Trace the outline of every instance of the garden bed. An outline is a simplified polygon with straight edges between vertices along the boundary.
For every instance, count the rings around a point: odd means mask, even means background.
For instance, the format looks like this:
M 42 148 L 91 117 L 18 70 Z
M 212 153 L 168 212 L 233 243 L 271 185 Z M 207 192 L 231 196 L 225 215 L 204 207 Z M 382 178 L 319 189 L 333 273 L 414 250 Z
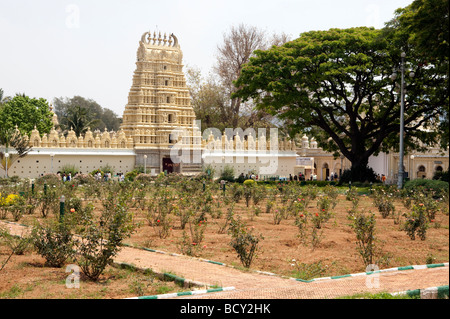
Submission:
M 321 227 L 317 234 L 319 238 L 313 247 L 308 227 L 306 236 L 301 240 L 295 214 L 287 214 L 279 223 L 275 222 L 274 210 L 289 206 L 289 202 L 282 202 L 282 193 L 277 193 L 275 186 L 264 186 L 272 189 L 275 195 L 275 205 L 269 214 L 264 211 L 270 199 L 266 196 L 255 205 L 251 199 L 247 205 L 243 196 L 238 202 L 232 200 L 233 192 L 231 185 L 226 189 L 227 203 L 224 203 L 223 192 L 214 184 L 208 184 L 207 191 L 180 192 L 179 185 L 163 187 L 172 195 L 167 197 L 167 204 L 180 210 L 172 210 L 165 235 L 161 236 L 162 224 L 152 205 L 160 204 L 153 193 L 155 185 L 130 184 L 129 186 L 142 189 L 140 193 L 135 189 L 133 198 L 128 198 L 127 210 L 133 213 L 133 221 L 138 227 L 123 244 L 174 253 L 182 253 L 244 269 L 243 265 L 231 244 L 232 237 L 228 229 L 220 231 L 226 223 L 227 211 L 233 205 L 234 219 L 240 218 L 249 233 L 264 237 L 259 242 L 256 256 L 251 263 L 250 269 L 274 273 L 285 276 L 306 279 L 329 276 L 337 276 L 365 271 L 366 267 L 357 249 L 356 235 L 348 217 L 353 204 L 346 196 L 347 188 L 334 188 L 340 193 L 334 201 L 336 205 L 331 211 L 331 216 Z M 97 283 L 84 279 L 83 289 L 65 289 L 62 296 L 59 292 L 67 275 L 64 268 L 44 267 L 45 260 L 34 252 L 27 252 L 22 256 L 14 255 L 0 274 L 0 286 L 0 298 L 120 298 L 135 295 L 152 295 L 183 290 L 174 283 L 160 282 L 154 277 L 131 271 L 107 267 Z M 374 198 L 365 194 L 368 190 L 355 194 L 359 200 L 358 211 L 375 212 L 376 263 L 379 269 L 419 264 L 449 262 L 449 229 L 448 198 L 429 225 L 425 240 L 417 238 L 413 241 L 401 227 L 405 221 L 405 217 L 399 217 L 399 224 L 395 223 L 391 215 L 384 219 L 374 205 Z M 209 206 L 198 225 L 199 205 L 182 230 L 179 211 L 194 208 L 187 205 L 183 206 L 183 196 L 193 198 Z M 82 199 L 82 205 L 93 204 L 95 214 L 99 214 L 104 204 L 94 196 L 86 196 L 85 186 L 80 186 L 71 196 Z M 60 218 L 56 212 L 43 218 L 37 209 L 31 214 L 22 215 L 19 222 L 31 226 L 37 221 Z M 315 199 L 310 201 L 304 211 L 311 216 L 320 213 L 317 203 L 324 191 L 319 188 Z M 392 200 L 399 216 L 410 211 L 399 197 Z M 192 242 L 191 224 L 194 231 L 202 230 L 201 242 Z M 4 244 L 0 249 L 0 263 L 8 257 L 8 249 Z M 13 221 L 11 215 L 7 215 L 6 220 Z M 70 207 L 66 207 L 66 214 L 70 214 Z M 255 214 L 255 206 L 259 207 L 259 212 Z M 37 193 L 44 191 L 36 188 Z

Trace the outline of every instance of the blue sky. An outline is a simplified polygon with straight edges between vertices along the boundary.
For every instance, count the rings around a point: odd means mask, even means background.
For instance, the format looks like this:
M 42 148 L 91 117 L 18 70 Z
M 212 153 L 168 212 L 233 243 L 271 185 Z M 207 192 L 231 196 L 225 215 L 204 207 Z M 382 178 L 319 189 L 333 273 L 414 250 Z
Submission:
M 167 1 L 157 0 L 93 0 L 89 1 L 75 0 L 70 1 L 52 0 L 0 0 L 0 86 L 8 96 L 23 92 L 32 97 L 43 97 L 50 101 L 57 97 L 71 97 L 78 95 L 95 100 L 101 105 L 111 109 L 121 117 L 126 104 L 136 61 L 136 53 L 141 35 L 148 30 L 173 33 L 178 37 L 184 57 L 183 64 L 198 67 L 206 74 L 214 64 L 217 47 L 230 27 L 243 23 L 263 29 L 269 34 L 284 32 L 294 38 L 305 31 L 364 26 L 383 27 L 384 23 L 391 19 L 396 9 L 410 4 L 413 0 L 343 0 L 339 1 L 325 0 L 308 1 L 300 0 L 279 0 L 275 1 L 261 0 L 173 0 Z

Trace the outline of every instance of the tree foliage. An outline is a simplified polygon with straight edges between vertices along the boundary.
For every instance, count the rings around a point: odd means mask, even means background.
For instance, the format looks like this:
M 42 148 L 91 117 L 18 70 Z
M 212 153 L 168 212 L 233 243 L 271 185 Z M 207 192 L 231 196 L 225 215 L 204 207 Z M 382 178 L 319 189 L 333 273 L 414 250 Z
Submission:
M 23 134 L 29 135 L 35 127 L 39 130 L 41 134 L 50 132 L 52 125 L 52 114 L 47 100 L 43 98 L 31 98 L 25 95 L 19 95 L 19 94 L 11 99 L 7 99 L 6 103 L 0 104 L 0 137 L 4 137 L 5 132 L 9 130 L 15 129 L 16 126 Z
M 106 129 L 110 131 L 118 131 L 120 127 L 121 121 L 115 113 L 111 110 L 100 106 L 96 101 L 79 96 L 75 96 L 72 98 L 54 98 L 55 113 L 57 114 L 60 126 L 63 131 L 67 131 L 72 128 L 78 136 L 83 133 L 89 128 L 94 131 L 98 129 L 102 131 Z
M 267 111 L 283 120 L 288 120 L 292 136 L 299 132 L 308 133 L 313 129 L 320 146 L 336 155 L 340 153 L 349 159 L 355 172 L 362 172 L 367 165 L 369 157 L 380 152 L 398 149 L 399 115 L 400 102 L 399 81 L 391 81 L 392 67 L 400 68 L 400 54 L 403 48 L 407 54 L 408 68 L 414 70 L 416 75 L 414 79 L 406 78 L 405 125 L 405 150 L 415 149 L 422 150 L 427 146 L 437 143 L 438 138 L 436 117 L 440 114 L 442 106 L 448 102 L 448 92 L 441 89 L 447 79 L 439 71 L 439 66 L 435 64 L 425 64 L 423 57 L 418 54 L 414 48 L 406 43 L 398 45 L 402 38 L 395 37 L 395 32 L 364 27 L 346 29 L 331 29 L 327 31 L 312 31 L 301 34 L 299 38 L 279 47 L 255 51 L 255 55 L 243 69 L 239 78 L 235 84 L 239 89 L 234 96 L 247 100 L 256 101 L 258 108 Z M 353 180 L 363 180 L 365 176 L 353 176 Z
M 446 74 L 447 84 L 442 88 L 448 91 L 449 65 L 450 48 L 449 27 L 449 0 L 415 0 L 407 7 L 398 9 L 393 20 L 387 25 L 393 27 L 406 38 L 409 43 L 415 46 L 418 53 L 425 59 L 425 63 L 430 63 L 440 67 L 440 73 Z M 441 111 L 441 115 L 440 119 L 441 147 L 445 149 L 449 144 L 449 103 L 445 103 Z
M 35 126 L 42 134 L 49 132 L 52 126 L 52 114 L 50 110 L 48 102 L 42 98 L 31 98 L 23 94 L 18 94 L 12 98 L 7 98 L 3 97 L 3 90 L 1 90 L 0 102 L 0 146 L 4 146 L 0 148 L 0 167 L 4 170 L 12 165 L 18 158 L 26 156 L 31 150 L 29 143 L 29 136 Z M 7 153 L 10 157 L 5 157 Z
M 286 42 L 289 37 L 285 34 L 274 34 L 270 36 L 263 30 L 256 27 L 241 24 L 231 27 L 223 36 L 223 41 L 217 46 L 217 59 L 212 71 L 207 77 L 203 78 L 200 71 L 194 67 L 189 67 L 187 73 L 187 82 L 192 98 L 192 103 L 197 119 L 202 122 L 202 130 L 209 128 L 216 128 L 222 131 L 226 128 L 264 128 L 274 127 L 273 116 L 262 110 L 256 110 L 251 100 L 243 103 L 241 99 L 231 95 L 237 90 L 233 83 L 239 76 L 243 66 L 247 63 L 255 50 L 260 49 L 266 49 L 272 45 L 280 45 Z

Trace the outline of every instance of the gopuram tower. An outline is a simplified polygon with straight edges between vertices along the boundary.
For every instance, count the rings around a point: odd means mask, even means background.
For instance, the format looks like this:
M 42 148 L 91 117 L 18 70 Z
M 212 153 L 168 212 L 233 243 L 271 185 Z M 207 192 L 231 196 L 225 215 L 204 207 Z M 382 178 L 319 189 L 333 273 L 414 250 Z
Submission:
M 198 152 L 201 152 L 201 133 L 195 124 L 195 114 L 190 102 L 190 96 L 182 69 L 182 52 L 176 36 L 172 34 L 170 36 L 147 32 L 142 35 L 137 52 L 136 68 L 128 98 L 128 102 L 123 113 L 123 122 L 121 126 L 127 137 L 132 138 L 136 155 L 136 166 L 146 167 L 147 173 L 174 172 L 189 174 L 194 174 L 201 171 L 201 159 L 199 163 Z M 185 159 L 180 163 L 174 160 L 173 152 L 181 146 L 189 152 L 190 161 Z

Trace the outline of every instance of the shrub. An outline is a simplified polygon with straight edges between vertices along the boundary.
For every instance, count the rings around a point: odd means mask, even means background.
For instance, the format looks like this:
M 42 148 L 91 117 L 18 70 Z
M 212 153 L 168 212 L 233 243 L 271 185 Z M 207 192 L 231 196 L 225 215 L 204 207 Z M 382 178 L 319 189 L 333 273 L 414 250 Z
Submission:
M 46 260 L 46 264 L 52 267 L 61 267 L 65 264 L 66 260 L 74 255 L 73 236 L 68 226 L 64 223 L 48 223 L 44 225 L 35 225 L 32 230 L 31 237 L 32 242 L 38 253 Z
M 339 180 L 339 185 L 346 184 L 347 184 L 351 181 L 352 182 L 363 182 L 365 183 L 376 182 L 377 175 L 375 171 L 370 167 L 366 166 L 365 167 L 361 167 L 357 166 L 359 167 L 353 167 L 350 169 L 344 170 Z
M 444 181 L 438 180 L 416 179 L 411 181 L 407 181 L 403 187 L 408 191 L 420 192 L 427 193 L 433 193 L 434 197 L 441 197 L 445 195 L 445 194 L 449 192 L 449 183 Z
M 404 229 L 411 240 L 415 240 L 417 234 L 421 240 L 426 240 L 426 233 L 429 226 L 428 219 L 426 213 L 426 208 L 422 203 L 417 205 L 412 205 L 412 209 L 409 213 L 405 213 L 406 220 L 404 224 Z
M 434 173 L 433 180 L 439 180 L 444 181 L 448 183 L 449 181 L 449 170 L 445 171 L 437 171 Z
M 294 272 L 293 273 L 293 277 L 296 278 L 304 280 L 311 280 L 311 279 L 320 277 L 324 276 L 327 271 L 328 271 L 329 267 L 328 265 L 323 265 L 323 262 L 321 261 L 310 264 L 302 263 L 297 262 L 294 258 L 291 261 L 291 266 L 296 268 Z M 334 265 L 334 262 L 331 264 Z
M 178 247 L 180 251 L 180 253 L 186 255 L 191 256 L 197 256 L 201 246 L 194 242 L 192 240 L 187 234 L 186 231 L 183 231 L 182 237 L 180 241 L 178 243 Z
M 366 214 L 362 212 L 358 212 L 350 217 L 351 222 L 350 226 L 354 231 L 356 235 L 357 243 L 357 250 L 363 260 L 364 264 L 367 265 L 373 264 L 376 249 L 375 226 L 376 228 L 375 214 L 370 212 Z
M 155 180 L 155 178 L 149 174 L 147 174 L 141 173 L 137 175 L 134 180 L 141 183 L 145 184 L 149 184 L 151 182 Z
M 142 168 L 139 168 L 135 169 L 126 173 L 125 175 L 125 179 L 128 181 L 134 181 L 137 176 L 142 173 L 144 173 L 144 170 Z
M 39 186 L 41 186 L 45 184 L 49 187 L 56 186 L 61 186 L 62 184 L 62 180 L 57 174 L 47 173 L 49 174 L 44 174 L 44 176 L 42 176 L 36 179 L 35 184 Z
M 231 186 L 231 188 L 232 198 L 235 203 L 238 203 L 241 199 L 243 195 L 244 191 L 244 190 L 243 186 L 237 183 L 236 183 Z
M 26 212 L 27 208 L 27 206 L 26 199 L 22 196 L 17 196 L 12 202 L 9 208 L 9 210 L 11 213 L 15 222 L 19 221 Z
M 80 185 L 89 184 L 94 182 L 95 180 L 93 176 L 89 174 L 81 174 L 79 173 L 74 176 L 74 180 L 78 182 L 79 184 Z
M 48 187 L 47 190 L 43 191 L 44 192 L 39 193 L 38 198 L 39 201 L 41 214 L 43 218 L 46 218 L 50 212 L 54 212 L 55 214 L 60 211 L 59 210 L 59 189 L 55 187 Z
M 234 169 L 232 166 L 226 165 L 221 173 L 219 180 L 224 180 L 230 182 L 234 182 L 235 178 L 233 177 L 235 176 Z
M 375 205 L 382 216 L 382 218 L 387 218 L 390 214 L 395 212 L 395 208 L 392 195 L 385 192 L 384 189 L 376 189 L 374 192 L 374 205 Z
M 84 274 L 91 280 L 96 281 L 105 269 L 108 263 L 112 261 L 113 257 L 117 254 L 124 239 L 130 237 L 136 226 L 133 222 L 133 217 L 120 202 L 112 211 L 102 211 L 101 215 L 99 219 L 91 218 L 83 221 L 84 228 L 80 235 L 80 239 L 76 241 L 77 249 L 77 262 Z
M 60 170 L 60 172 L 66 174 L 66 175 L 70 173 L 72 177 L 73 176 L 77 176 L 76 175 L 78 172 L 78 168 L 74 167 L 76 166 L 72 164 L 67 164 L 63 166 L 62 166 Z
M 248 179 L 246 180 L 242 183 L 246 186 L 253 186 L 257 183 L 252 179 Z
M 27 236 L 21 236 L 13 235 L 8 231 L 0 226 L 0 240 L 4 242 L 11 250 L 13 254 L 18 255 L 23 255 L 26 250 L 31 246 L 31 237 Z
M 295 224 L 298 228 L 299 233 L 298 236 L 303 244 L 304 242 L 305 244 L 306 236 L 306 230 L 308 219 L 308 213 L 302 211 L 296 215 Z
M 244 267 L 249 268 L 253 260 L 256 256 L 258 249 L 258 245 L 260 241 L 264 239 L 262 235 L 257 236 L 253 234 L 253 228 L 249 228 L 246 224 L 241 221 L 240 216 L 236 219 L 232 219 L 230 223 L 229 232 L 231 236 L 231 240 L 230 244 L 234 249 L 237 253 L 240 260 Z

